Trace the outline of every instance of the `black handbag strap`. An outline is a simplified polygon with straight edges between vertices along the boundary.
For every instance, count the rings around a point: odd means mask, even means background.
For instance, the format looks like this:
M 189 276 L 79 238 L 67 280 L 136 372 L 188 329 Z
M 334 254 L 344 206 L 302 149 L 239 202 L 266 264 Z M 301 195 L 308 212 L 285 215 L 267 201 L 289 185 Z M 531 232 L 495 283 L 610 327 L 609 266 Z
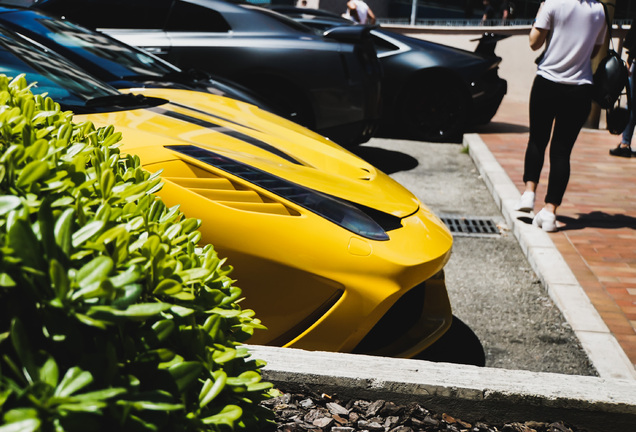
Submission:
M 604 12 L 604 16 L 605 18 L 607 31 L 609 39 L 609 44 L 611 45 L 611 49 L 614 50 L 612 35 L 612 24 L 610 20 L 608 11 L 607 4 L 601 1 L 599 2 L 603 6 Z
M 608 11 L 607 4 L 601 1 L 598 2 L 603 6 L 608 36 L 609 38 L 609 43 L 611 47 L 608 53 L 616 55 L 620 59 L 619 54 L 615 52 L 612 36 L 612 24 L 610 20 Z M 627 101 L 627 106 L 628 110 L 632 111 L 632 101 L 630 85 L 628 75 L 625 79 L 625 85 Z M 615 6 L 614 4 L 610 6 Z

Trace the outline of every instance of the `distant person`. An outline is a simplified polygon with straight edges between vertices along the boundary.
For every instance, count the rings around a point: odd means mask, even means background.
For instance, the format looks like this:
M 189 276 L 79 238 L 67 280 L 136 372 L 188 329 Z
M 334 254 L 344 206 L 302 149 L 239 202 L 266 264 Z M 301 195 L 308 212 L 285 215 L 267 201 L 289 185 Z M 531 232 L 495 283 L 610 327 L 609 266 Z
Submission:
M 305 8 L 307 8 L 307 0 L 302 0 L 298 3 L 298 7 Z
M 627 52 L 627 63 L 629 67 L 630 76 L 629 78 L 631 97 L 631 101 L 636 101 L 636 79 L 633 78 L 636 71 L 636 64 L 635 60 L 636 52 L 636 21 L 633 21 L 627 34 L 624 40 L 623 45 Z M 621 141 L 617 147 L 609 151 L 610 155 L 629 158 L 633 156 L 631 147 L 631 143 L 636 124 L 636 116 L 634 112 L 634 108 L 632 108 L 627 126 L 622 133 Z
M 347 3 L 347 10 L 344 15 L 346 17 L 360 24 L 375 24 L 376 18 L 371 8 L 362 0 L 349 0 Z
M 529 110 L 530 134 L 525 154 L 523 180 L 526 187 L 516 208 L 520 211 L 531 212 L 534 208 L 535 195 L 544 163 L 546 150 L 549 143 L 550 169 L 544 208 L 534 216 L 533 225 L 549 232 L 557 231 L 556 210 L 561 204 L 570 176 L 570 155 L 579 133 L 587 119 L 591 108 L 593 75 L 591 60 L 600 50 L 605 38 L 606 28 L 603 5 L 596 0 L 547 0 L 541 4 L 529 37 L 530 47 L 534 52 L 547 45 L 540 59 L 530 95 Z
M 495 18 L 495 10 L 493 6 L 491 4 L 490 0 L 483 0 L 484 11 L 481 22 L 482 25 L 486 24 L 486 23 Z
M 511 2 L 507 0 L 503 0 L 501 4 L 500 11 L 501 15 L 502 25 L 507 25 L 509 20 L 511 19 L 512 11 L 512 6 Z

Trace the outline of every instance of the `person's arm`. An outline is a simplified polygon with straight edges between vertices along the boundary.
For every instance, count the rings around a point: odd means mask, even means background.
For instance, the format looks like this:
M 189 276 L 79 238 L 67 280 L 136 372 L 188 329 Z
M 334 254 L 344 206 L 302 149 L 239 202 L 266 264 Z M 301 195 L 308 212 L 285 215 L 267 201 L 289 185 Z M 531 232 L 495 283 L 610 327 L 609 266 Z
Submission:
M 368 18 L 366 19 L 368 20 L 367 23 L 370 24 L 375 24 L 376 20 L 376 18 L 371 8 L 369 8 L 367 14 Z
M 350 13 L 351 18 L 356 22 L 359 24 L 360 20 L 358 16 L 357 9 L 356 5 L 354 1 L 348 1 L 347 4 L 348 9 Z
M 530 47 L 533 51 L 537 51 L 542 47 L 546 40 L 550 30 L 543 29 L 539 29 L 535 27 L 532 27 L 529 37 Z
M 550 30 L 537 28 L 534 23 L 529 35 L 529 39 L 530 47 L 533 51 L 537 51 L 542 47 L 546 40 Z M 541 13 L 544 3 L 542 2 L 539 6 L 535 20 L 535 23 Z

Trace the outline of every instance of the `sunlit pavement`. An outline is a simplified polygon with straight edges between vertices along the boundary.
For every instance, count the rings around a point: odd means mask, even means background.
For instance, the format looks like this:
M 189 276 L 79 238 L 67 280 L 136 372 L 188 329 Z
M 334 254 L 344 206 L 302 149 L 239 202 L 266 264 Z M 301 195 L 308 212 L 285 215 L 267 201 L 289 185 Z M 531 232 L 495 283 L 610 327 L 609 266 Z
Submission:
M 636 361 L 636 198 L 636 158 L 621 158 L 610 156 L 608 152 L 620 139 L 604 130 L 584 129 L 579 136 L 571 158 L 571 179 L 562 205 L 558 211 L 559 232 L 547 234 L 531 226 L 529 217 L 512 209 L 523 187 L 522 176 L 524 154 L 528 136 L 527 104 L 505 100 L 492 123 L 467 136 L 464 143 L 474 151 L 483 143 L 481 162 L 473 157 L 480 169 L 490 172 L 490 185 L 503 213 L 516 224 L 515 234 L 520 235 L 520 243 L 553 298 L 573 326 L 601 376 L 630 375 L 636 379 L 634 368 Z M 540 210 L 545 195 L 549 163 L 547 159 L 537 195 L 535 210 Z M 563 261 L 567 267 L 561 270 L 555 265 Z M 551 256 L 550 246 L 559 254 Z

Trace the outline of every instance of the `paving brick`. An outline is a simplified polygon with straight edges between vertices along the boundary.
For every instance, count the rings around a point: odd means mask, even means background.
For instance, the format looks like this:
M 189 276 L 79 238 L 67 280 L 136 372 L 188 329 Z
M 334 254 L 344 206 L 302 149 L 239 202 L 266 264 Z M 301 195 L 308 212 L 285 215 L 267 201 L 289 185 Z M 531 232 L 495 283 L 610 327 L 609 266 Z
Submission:
M 549 236 L 603 320 L 613 334 L 631 362 L 636 364 L 636 202 L 636 159 L 615 158 L 609 155 L 608 150 L 616 146 L 617 137 L 603 130 L 584 129 L 579 136 L 571 158 L 571 178 L 562 205 L 558 211 L 558 220 L 561 225 L 559 232 Z M 499 133 L 492 129 L 479 135 L 494 157 L 517 188 L 522 193 L 523 158 L 528 137 L 527 128 L 527 104 L 512 100 L 506 100 L 493 120 L 520 126 L 515 133 Z M 540 206 L 546 191 L 547 176 L 550 166 L 546 160 L 537 192 L 537 210 Z

